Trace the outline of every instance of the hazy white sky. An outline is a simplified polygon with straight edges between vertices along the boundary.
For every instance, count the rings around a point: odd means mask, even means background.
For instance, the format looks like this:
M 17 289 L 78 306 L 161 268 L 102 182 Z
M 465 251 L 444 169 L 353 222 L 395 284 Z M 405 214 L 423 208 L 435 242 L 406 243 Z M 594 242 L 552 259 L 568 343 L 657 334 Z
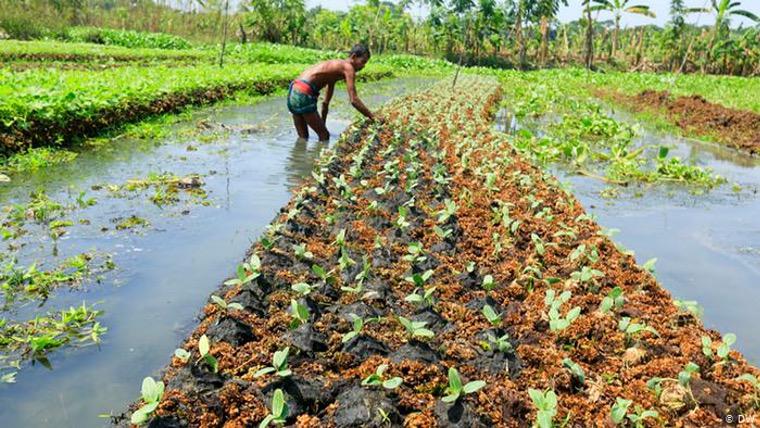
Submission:
M 669 19 L 669 0 L 635 0 L 630 4 L 647 4 L 656 13 L 657 18 L 649 18 L 641 16 L 626 14 L 622 20 L 623 26 L 635 26 L 649 23 L 653 23 L 663 26 Z M 307 7 L 312 7 L 320 5 L 326 8 L 338 10 L 346 10 L 353 4 L 364 2 L 359 0 L 306 0 Z M 562 7 L 559 16 L 561 21 L 565 22 L 577 19 L 582 15 L 581 0 L 570 0 L 568 7 Z M 688 21 L 692 23 L 707 24 L 714 23 L 714 17 L 709 14 L 695 14 L 688 17 Z M 760 16 L 760 0 L 742 0 L 743 8 Z M 685 0 L 686 7 L 704 7 L 710 4 L 710 0 Z M 751 21 L 745 18 L 735 18 L 731 20 L 734 27 L 743 22 L 745 26 L 752 25 Z M 412 9 L 417 16 L 424 14 L 424 8 L 415 5 Z M 598 17 L 603 20 L 612 18 L 612 14 L 602 13 Z

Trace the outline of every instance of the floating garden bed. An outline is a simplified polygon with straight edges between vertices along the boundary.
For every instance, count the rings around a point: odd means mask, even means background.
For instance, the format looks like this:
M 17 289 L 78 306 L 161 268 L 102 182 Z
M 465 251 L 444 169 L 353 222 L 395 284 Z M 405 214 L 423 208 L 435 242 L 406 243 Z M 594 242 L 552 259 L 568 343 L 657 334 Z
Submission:
M 499 100 L 499 85 L 492 79 L 461 75 L 453 90 L 451 80 L 386 106 L 384 123 L 358 124 L 346 131 L 334 151 L 326 151 L 312 177 L 281 212 L 232 278 L 208 301 L 201 323 L 177 351 L 161 382 L 145 379 L 141 401 L 131 406 L 131 422 L 153 426 L 248 426 L 280 424 L 303 426 L 556 426 L 704 426 L 757 413 L 759 372 L 730 347 L 736 337 L 704 329 L 694 304 L 673 301 L 651 273 L 616 245 L 553 178 L 519 156 L 504 135 L 492 131 L 490 118 Z

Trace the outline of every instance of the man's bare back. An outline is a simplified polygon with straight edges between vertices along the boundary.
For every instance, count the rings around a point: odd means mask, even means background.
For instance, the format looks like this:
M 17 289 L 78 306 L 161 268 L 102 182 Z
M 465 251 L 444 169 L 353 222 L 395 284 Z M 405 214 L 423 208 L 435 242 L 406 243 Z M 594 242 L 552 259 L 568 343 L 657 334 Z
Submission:
M 292 82 L 288 97 L 288 107 L 293 115 L 295 126 L 300 138 L 308 139 L 308 130 L 307 125 L 317 133 L 321 141 L 329 140 L 329 133 L 325 126 L 329 105 L 334 91 L 335 83 L 341 80 L 345 80 L 350 102 L 356 109 L 369 119 L 374 121 L 375 117 L 359 98 L 355 86 L 355 76 L 368 62 L 370 54 L 367 48 L 357 44 L 351 51 L 349 58 L 342 60 L 330 60 L 319 63 L 302 72 L 297 79 Z M 319 93 L 323 87 L 327 88 L 321 111 L 321 118 L 316 111 L 316 104 Z

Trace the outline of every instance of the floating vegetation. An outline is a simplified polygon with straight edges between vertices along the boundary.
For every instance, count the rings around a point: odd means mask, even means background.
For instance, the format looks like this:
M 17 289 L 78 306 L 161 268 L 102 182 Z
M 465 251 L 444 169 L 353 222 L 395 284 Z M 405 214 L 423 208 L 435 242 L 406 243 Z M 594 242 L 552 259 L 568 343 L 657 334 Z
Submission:
M 122 219 L 114 219 L 118 222 L 115 227 L 118 230 L 124 230 L 131 229 L 139 227 L 150 227 L 150 222 L 144 218 L 133 215 L 129 217 Z
M 169 173 L 150 173 L 146 178 L 128 180 L 124 185 L 108 185 L 104 187 L 114 195 L 117 196 L 130 192 L 134 192 L 146 190 L 152 190 L 153 192 L 149 198 L 153 203 L 159 206 L 171 205 L 180 201 L 180 191 L 191 196 L 191 200 L 202 205 L 209 205 L 210 203 L 207 199 L 207 194 L 203 187 L 205 183 L 200 175 L 193 174 L 182 177 Z
M 109 254 L 101 255 L 93 253 L 83 253 L 64 260 L 61 264 L 50 270 L 39 269 L 37 262 L 25 267 L 18 265 L 15 258 L 5 262 L 0 271 L 0 288 L 5 300 L 2 310 L 8 310 L 12 304 L 20 300 L 45 300 L 54 289 L 64 286 L 73 287 L 77 286 L 87 278 L 112 270 L 115 266 Z
M 103 335 L 108 330 L 96 320 L 102 315 L 102 311 L 93 309 L 93 306 L 82 303 L 82 305 L 57 312 L 50 312 L 45 315 L 39 315 L 29 321 L 18 322 L 0 318 L 0 382 L 14 383 L 16 373 L 23 361 L 32 360 L 39 362 L 47 367 L 52 368 L 47 357 L 50 352 L 67 345 L 80 346 L 99 344 Z

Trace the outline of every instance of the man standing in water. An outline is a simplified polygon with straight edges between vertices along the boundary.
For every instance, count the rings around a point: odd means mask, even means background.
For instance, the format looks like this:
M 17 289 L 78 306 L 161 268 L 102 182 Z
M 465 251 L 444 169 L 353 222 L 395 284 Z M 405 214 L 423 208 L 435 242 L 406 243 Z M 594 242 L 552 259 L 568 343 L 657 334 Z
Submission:
M 369 49 L 361 44 L 356 44 L 349 53 L 348 59 L 324 61 L 309 68 L 299 75 L 297 79 L 291 82 L 287 98 L 287 106 L 293 116 L 294 124 L 300 139 L 308 139 L 308 126 L 316 132 L 320 141 L 325 142 L 329 140 L 330 135 L 325 125 L 329 106 L 336 82 L 345 79 L 351 105 L 365 116 L 371 120 L 375 120 L 375 116 L 358 97 L 355 85 L 355 76 L 366 64 L 369 60 L 371 55 Z M 321 116 L 317 114 L 317 103 L 320 90 L 327 85 L 327 91 L 322 105 Z

